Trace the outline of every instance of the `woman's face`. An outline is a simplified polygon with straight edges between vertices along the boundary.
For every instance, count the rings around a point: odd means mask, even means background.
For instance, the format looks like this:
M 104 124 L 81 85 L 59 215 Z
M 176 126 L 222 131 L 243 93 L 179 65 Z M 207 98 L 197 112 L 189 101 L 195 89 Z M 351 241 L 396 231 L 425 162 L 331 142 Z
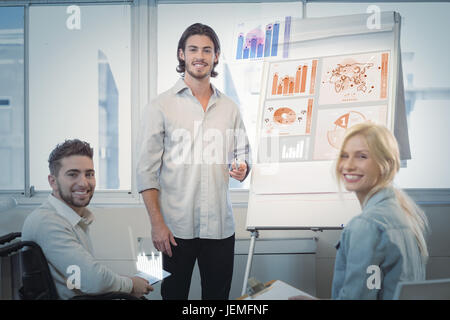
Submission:
M 340 155 L 340 161 L 338 171 L 346 189 L 355 192 L 357 197 L 362 205 L 366 196 L 369 192 L 376 184 L 380 175 L 380 170 L 370 153 L 369 148 L 365 139 L 362 135 L 356 135 L 351 137 L 344 146 Z

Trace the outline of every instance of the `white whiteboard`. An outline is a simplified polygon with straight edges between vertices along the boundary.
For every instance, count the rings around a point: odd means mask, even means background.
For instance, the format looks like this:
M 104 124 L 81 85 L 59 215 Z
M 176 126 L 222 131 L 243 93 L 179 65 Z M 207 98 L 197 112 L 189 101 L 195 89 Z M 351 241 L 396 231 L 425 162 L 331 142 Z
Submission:
M 277 229 L 340 228 L 361 211 L 359 203 L 353 194 L 339 191 L 333 175 L 334 161 L 333 153 L 323 149 L 318 141 L 322 138 L 319 121 L 336 115 L 332 113 L 339 109 L 349 117 L 348 107 L 354 110 L 351 117 L 360 116 L 364 118 L 369 114 L 394 132 L 394 127 L 405 127 L 406 118 L 395 117 L 400 113 L 396 108 L 404 108 L 404 104 L 398 104 L 397 98 L 403 86 L 399 85 L 401 71 L 399 63 L 399 38 L 400 16 L 393 12 L 383 12 L 381 16 L 379 28 L 371 29 L 367 27 L 368 14 L 322 18 L 292 20 L 289 58 L 276 61 L 271 60 L 264 62 L 257 125 L 257 143 L 258 155 L 253 163 L 246 229 Z M 359 97 L 354 89 L 347 99 L 334 102 L 331 90 L 331 98 L 324 95 L 328 83 L 324 81 L 327 67 L 339 59 L 347 61 L 349 56 L 362 57 L 372 57 L 378 62 L 369 64 L 373 68 L 382 63 L 386 77 L 383 90 L 373 86 L 365 91 L 376 97 L 371 99 L 369 94 Z M 402 131 L 397 137 L 400 145 L 409 144 L 407 132 Z M 297 76 L 286 71 L 299 64 Z M 301 80 L 302 64 L 305 76 Z M 372 70 L 366 72 L 363 76 L 370 76 Z M 330 145 L 334 138 L 327 138 Z M 302 81 L 308 84 L 297 84 Z M 272 144 L 276 140 L 278 145 Z

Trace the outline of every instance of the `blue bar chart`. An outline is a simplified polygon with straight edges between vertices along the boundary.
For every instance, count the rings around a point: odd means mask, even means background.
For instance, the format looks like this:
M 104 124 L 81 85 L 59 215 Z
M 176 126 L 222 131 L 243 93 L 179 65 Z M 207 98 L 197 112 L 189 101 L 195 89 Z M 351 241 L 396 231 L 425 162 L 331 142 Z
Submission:
M 260 59 L 268 57 L 276 57 L 283 51 L 283 58 L 288 58 L 291 20 L 291 17 L 287 16 L 284 20 L 280 19 L 272 22 L 245 22 L 239 25 L 240 29 L 237 35 L 236 48 L 236 52 L 235 56 L 236 60 L 241 60 Z

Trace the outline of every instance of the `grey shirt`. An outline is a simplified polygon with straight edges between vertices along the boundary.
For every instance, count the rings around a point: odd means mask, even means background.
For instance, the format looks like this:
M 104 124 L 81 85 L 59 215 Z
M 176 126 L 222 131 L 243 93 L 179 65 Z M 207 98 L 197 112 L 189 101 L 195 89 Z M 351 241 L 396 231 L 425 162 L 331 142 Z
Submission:
M 36 242 L 42 249 L 47 259 L 50 271 L 55 282 L 56 288 L 61 299 L 67 299 L 79 294 L 98 294 L 110 292 L 122 292 L 131 293 L 133 285 L 131 278 L 120 276 L 95 260 L 91 240 L 89 234 L 89 226 L 94 220 L 93 214 L 85 208 L 81 217 L 66 204 L 50 194 L 48 198 L 39 208 L 35 210 L 26 218 L 22 231 L 22 239 Z M 67 279 L 72 287 L 78 283 L 68 278 L 75 275 L 76 271 L 71 265 L 79 268 L 80 279 L 79 283 L 80 288 L 68 289 Z
M 379 191 L 369 199 L 363 209 L 362 213 L 351 220 L 342 232 L 336 257 L 332 289 L 332 299 L 392 299 L 397 285 L 399 281 L 418 281 L 425 280 L 426 264 L 426 257 L 422 256 L 417 242 L 404 213 L 396 199 L 393 188 L 386 188 Z M 370 277 L 375 274 L 372 265 L 379 268 L 381 281 L 379 289 L 374 286 L 375 282 Z
M 168 227 L 176 237 L 187 239 L 199 238 L 222 239 L 229 237 L 234 233 L 234 219 L 228 190 L 229 176 L 229 166 L 235 158 L 245 160 L 250 165 L 250 149 L 244 125 L 237 105 L 212 85 L 213 92 L 205 111 L 183 79 L 179 79 L 175 86 L 160 95 L 146 107 L 139 134 L 137 173 L 137 187 L 139 192 L 153 188 L 158 189 L 161 212 Z

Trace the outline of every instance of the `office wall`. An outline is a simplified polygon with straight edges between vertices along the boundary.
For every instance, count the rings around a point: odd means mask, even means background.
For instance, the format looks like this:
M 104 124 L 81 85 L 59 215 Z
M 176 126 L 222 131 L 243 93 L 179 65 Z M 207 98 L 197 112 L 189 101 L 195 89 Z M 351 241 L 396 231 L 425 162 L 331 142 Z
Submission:
M 123 274 L 129 274 L 133 272 L 133 258 L 137 253 L 137 237 L 151 237 L 151 230 L 146 211 L 143 207 L 135 206 L 133 207 L 123 207 L 105 208 L 93 207 L 92 210 L 96 217 L 96 222 L 92 225 L 91 234 L 97 258 L 117 272 Z M 428 205 L 422 206 L 428 216 L 432 232 L 428 239 L 430 257 L 427 269 L 427 279 L 450 278 L 450 235 L 447 230 L 450 223 L 450 205 Z M 321 232 L 303 231 L 260 231 L 260 239 L 281 238 L 300 238 L 317 237 L 316 271 L 316 293 L 319 298 L 330 298 L 335 254 L 334 244 L 338 241 L 341 231 L 325 231 Z M 16 231 L 20 231 L 26 216 L 32 211 L 33 207 L 24 207 L 20 206 L 0 214 L 0 234 Z M 235 207 L 234 212 L 236 223 L 236 239 L 250 239 L 250 233 L 245 230 L 246 212 L 246 207 Z M 275 260 L 273 268 L 277 268 Z

